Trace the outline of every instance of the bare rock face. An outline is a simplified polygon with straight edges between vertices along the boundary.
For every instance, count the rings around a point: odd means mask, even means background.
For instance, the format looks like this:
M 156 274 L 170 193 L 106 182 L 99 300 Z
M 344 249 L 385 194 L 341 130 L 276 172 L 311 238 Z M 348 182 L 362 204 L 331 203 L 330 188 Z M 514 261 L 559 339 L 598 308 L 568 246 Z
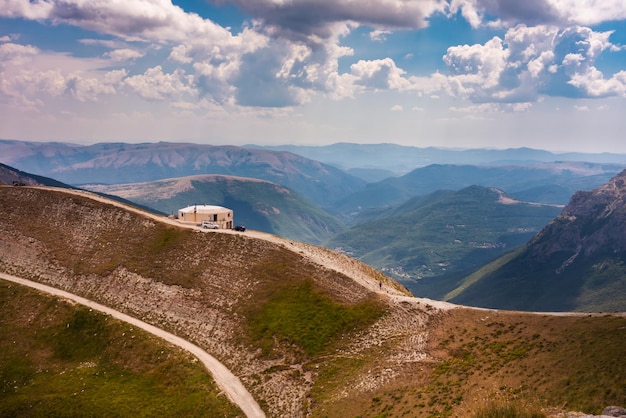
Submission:
M 529 256 L 538 261 L 546 260 L 558 253 L 567 254 L 568 258 L 563 263 L 562 268 L 568 267 L 577 257 L 594 255 L 599 252 L 626 253 L 626 169 L 604 185 L 591 191 L 580 191 L 575 193 L 560 215 L 540 232 L 529 244 Z

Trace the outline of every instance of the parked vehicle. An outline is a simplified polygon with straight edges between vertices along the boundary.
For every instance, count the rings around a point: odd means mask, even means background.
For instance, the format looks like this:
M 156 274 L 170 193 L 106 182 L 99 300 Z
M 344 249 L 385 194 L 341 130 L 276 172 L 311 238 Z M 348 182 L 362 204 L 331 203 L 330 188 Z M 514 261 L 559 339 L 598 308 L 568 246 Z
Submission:
M 207 229 L 219 229 L 219 225 L 213 222 L 208 221 L 204 221 L 201 223 L 201 227 Z
M 241 232 L 244 232 L 246 229 L 246 227 L 242 225 L 236 225 L 233 229 L 233 230 Z

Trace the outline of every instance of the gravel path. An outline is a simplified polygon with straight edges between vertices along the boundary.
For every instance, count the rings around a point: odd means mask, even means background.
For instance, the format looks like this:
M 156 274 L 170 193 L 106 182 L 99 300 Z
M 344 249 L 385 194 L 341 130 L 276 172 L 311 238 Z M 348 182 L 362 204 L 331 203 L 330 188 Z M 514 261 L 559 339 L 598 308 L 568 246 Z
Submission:
M 175 335 L 140 320 L 105 306 L 84 298 L 59 289 L 35 282 L 6 274 L 0 272 L 0 279 L 2 279 L 33 288 L 52 295 L 67 299 L 101 312 L 140 328 L 190 352 L 200 360 L 208 370 L 218 385 L 233 403 L 239 406 L 246 416 L 252 418 L 265 417 L 263 410 L 237 377 L 221 363 L 201 348 Z

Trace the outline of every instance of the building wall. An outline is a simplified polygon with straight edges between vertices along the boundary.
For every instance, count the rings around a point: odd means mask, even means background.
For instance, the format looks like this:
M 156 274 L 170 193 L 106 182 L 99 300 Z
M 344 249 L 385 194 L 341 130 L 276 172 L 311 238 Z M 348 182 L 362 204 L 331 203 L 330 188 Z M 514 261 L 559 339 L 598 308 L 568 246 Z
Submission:
M 225 208 L 218 210 L 209 211 L 199 208 L 194 211 L 190 211 L 178 210 L 178 219 L 180 222 L 200 225 L 204 221 L 208 221 L 217 223 L 221 229 L 232 229 L 234 224 L 233 211 Z

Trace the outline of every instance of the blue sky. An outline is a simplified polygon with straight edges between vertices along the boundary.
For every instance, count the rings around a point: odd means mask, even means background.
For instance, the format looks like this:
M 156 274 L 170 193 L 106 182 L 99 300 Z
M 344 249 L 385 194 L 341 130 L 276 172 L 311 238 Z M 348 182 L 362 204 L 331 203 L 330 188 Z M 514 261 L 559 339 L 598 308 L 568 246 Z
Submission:
M 214 144 L 328 144 L 336 142 L 380 143 L 390 142 L 421 147 L 487 148 L 532 147 L 557 151 L 626 152 L 626 2 L 619 0 L 212 0 L 0 0 L 0 138 L 85 143 L 121 141 L 128 142 L 185 141 Z

